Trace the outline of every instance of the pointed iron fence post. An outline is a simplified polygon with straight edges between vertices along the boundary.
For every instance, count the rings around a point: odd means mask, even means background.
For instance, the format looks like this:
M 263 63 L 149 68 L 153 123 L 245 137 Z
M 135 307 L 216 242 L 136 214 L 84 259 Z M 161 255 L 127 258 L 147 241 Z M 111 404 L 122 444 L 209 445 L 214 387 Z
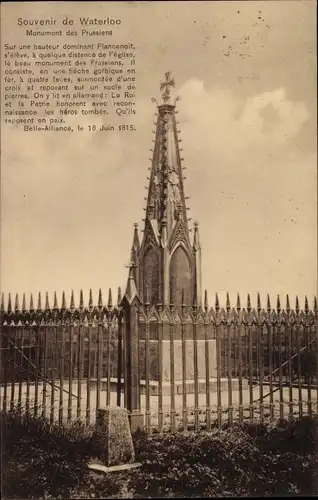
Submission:
M 132 434 L 138 429 L 144 429 L 144 417 L 141 412 L 140 403 L 140 381 L 139 358 L 139 317 L 138 319 L 139 308 L 141 304 L 138 295 L 134 278 L 133 269 L 134 265 L 130 265 L 126 291 L 122 301 L 123 312 L 125 319 L 125 350 L 126 376 L 124 382 L 127 393 L 127 407 Z

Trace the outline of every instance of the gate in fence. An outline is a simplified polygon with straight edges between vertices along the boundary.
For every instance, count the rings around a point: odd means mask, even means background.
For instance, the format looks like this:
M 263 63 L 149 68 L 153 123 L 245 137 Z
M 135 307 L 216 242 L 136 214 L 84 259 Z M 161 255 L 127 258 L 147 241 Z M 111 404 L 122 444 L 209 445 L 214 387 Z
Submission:
M 43 309 L 40 295 L 35 308 L 32 297 L 28 309 L 24 297 L 20 309 L 18 296 L 12 308 L 10 295 L 7 307 L 1 305 L 1 399 L 3 412 L 20 405 L 28 412 L 59 420 L 85 419 L 88 423 L 94 421 L 96 409 L 106 405 L 124 406 L 129 410 L 132 428 L 145 426 L 147 430 L 184 429 L 210 428 L 228 421 L 259 420 L 283 418 L 318 412 L 318 323 L 317 302 L 315 298 L 313 309 L 309 308 L 307 298 L 302 311 L 296 298 L 296 309 L 290 309 L 288 296 L 283 310 L 278 297 L 276 309 L 272 309 L 268 298 L 266 310 L 262 308 L 258 296 L 256 309 L 252 308 L 249 295 L 246 308 L 241 308 L 239 296 L 235 308 L 231 307 L 228 295 L 225 308 L 220 308 L 217 296 L 213 309 L 209 307 L 206 293 L 204 307 L 190 306 L 150 306 L 147 302 L 141 305 L 130 277 L 124 298 L 119 291 L 117 301 L 113 306 L 111 291 L 105 305 L 100 291 L 97 305 L 93 305 L 92 292 L 85 307 L 82 291 L 76 308 L 73 293 L 68 308 L 63 292 L 62 303 L 58 308 L 56 294 L 51 308 L 47 295 Z

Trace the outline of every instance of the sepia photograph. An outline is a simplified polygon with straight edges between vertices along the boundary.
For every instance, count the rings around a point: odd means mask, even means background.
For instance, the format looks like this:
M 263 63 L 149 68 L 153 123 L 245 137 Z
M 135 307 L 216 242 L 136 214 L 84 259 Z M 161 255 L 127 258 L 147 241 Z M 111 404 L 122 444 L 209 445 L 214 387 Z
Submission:
M 318 333 L 317 274 L 317 104 L 316 3 L 312 0 L 139 1 L 87 2 L 5 2 L 1 4 L 1 281 L 0 386 L 2 490 L 3 499 L 149 498 L 318 496 Z

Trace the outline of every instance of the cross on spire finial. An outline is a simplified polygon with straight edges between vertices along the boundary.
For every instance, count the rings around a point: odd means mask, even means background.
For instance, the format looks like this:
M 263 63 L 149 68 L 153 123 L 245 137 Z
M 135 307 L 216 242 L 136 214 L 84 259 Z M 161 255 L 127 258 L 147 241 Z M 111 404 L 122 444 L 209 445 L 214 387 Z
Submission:
M 165 75 L 165 81 L 160 83 L 160 91 L 163 91 L 162 96 L 162 98 L 164 103 L 168 103 L 170 101 L 171 93 L 171 88 L 175 86 L 175 82 L 173 77 L 171 76 L 171 72 L 166 72 Z

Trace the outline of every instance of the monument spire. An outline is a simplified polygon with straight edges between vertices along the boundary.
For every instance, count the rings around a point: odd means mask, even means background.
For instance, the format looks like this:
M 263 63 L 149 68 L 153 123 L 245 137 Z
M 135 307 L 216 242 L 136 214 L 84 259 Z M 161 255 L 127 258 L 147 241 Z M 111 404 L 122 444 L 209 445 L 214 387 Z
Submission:
M 151 161 L 147 201 L 143 239 L 139 249 L 134 243 L 134 261 L 139 264 L 136 269 L 139 294 L 142 302 L 145 298 L 144 293 L 147 286 L 148 296 L 151 303 L 178 304 L 181 300 L 182 289 L 184 289 L 184 299 L 189 305 L 195 298 L 201 305 L 201 286 L 197 279 L 197 274 L 202 272 L 197 269 L 200 260 L 196 257 L 200 249 L 197 244 L 191 245 L 190 240 L 184 190 L 184 183 L 182 161 L 180 154 L 178 133 L 175 113 L 178 97 L 173 99 L 171 89 L 175 87 L 175 82 L 170 72 L 166 72 L 164 81 L 160 85 L 162 100 L 160 105 L 154 97 L 152 101 L 157 103 L 158 110 L 153 153 Z
M 165 80 L 159 85 L 162 92 L 162 104 L 158 105 L 158 116 L 156 125 L 155 140 L 150 176 L 146 214 L 152 220 L 156 220 L 158 227 L 158 233 L 160 233 L 163 224 L 167 223 L 168 238 L 169 238 L 177 221 L 182 220 L 185 226 L 188 226 L 187 213 L 185 202 L 181 159 L 180 155 L 178 134 L 175 113 L 177 98 L 171 104 L 171 88 L 175 86 L 175 82 L 169 71 L 165 75 Z

